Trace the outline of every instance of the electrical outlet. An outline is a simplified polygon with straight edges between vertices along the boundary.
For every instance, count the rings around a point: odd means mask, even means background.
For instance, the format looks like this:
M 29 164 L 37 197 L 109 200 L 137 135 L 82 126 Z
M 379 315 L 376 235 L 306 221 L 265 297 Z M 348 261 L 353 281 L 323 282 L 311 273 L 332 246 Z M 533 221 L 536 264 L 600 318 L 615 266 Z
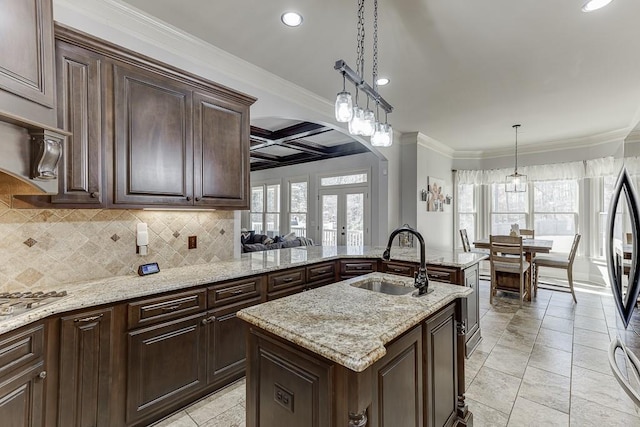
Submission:
M 197 247 L 197 236 L 189 236 L 188 239 L 188 249 L 196 249 Z

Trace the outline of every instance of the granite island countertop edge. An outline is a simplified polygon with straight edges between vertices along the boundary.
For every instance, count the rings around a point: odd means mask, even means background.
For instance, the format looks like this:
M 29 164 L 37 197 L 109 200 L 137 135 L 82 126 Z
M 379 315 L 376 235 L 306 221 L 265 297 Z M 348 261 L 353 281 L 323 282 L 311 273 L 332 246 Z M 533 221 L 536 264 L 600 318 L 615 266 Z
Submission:
M 362 372 L 386 354 L 386 345 L 458 298 L 466 298 L 473 290 L 461 286 L 431 281 L 430 286 L 435 292 L 424 297 L 388 295 L 350 286 L 356 282 L 381 279 L 404 286 L 413 287 L 413 279 L 382 273 L 371 273 L 320 288 L 240 310 L 237 316 L 247 322 L 274 335 L 357 372 Z M 357 300 L 359 304 L 349 304 L 349 300 Z M 379 316 L 381 310 L 387 312 Z

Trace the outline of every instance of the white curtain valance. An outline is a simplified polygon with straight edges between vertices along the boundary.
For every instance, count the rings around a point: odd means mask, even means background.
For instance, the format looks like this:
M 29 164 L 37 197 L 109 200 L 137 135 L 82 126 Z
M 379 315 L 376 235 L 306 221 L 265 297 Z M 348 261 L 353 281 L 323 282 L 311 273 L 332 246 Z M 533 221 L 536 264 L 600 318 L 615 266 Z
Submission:
M 632 176 L 640 175 L 640 157 L 625 157 L 624 160 L 625 165 L 629 174 Z M 616 175 L 618 170 L 620 170 L 620 167 L 619 166 L 615 173 Z
M 595 178 L 599 177 L 617 175 L 621 167 L 622 163 L 622 159 L 618 158 L 610 157 L 600 158 L 586 161 L 586 177 L 591 178 Z
M 529 181 L 569 180 L 570 179 L 581 179 L 585 177 L 585 165 L 583 161 L 573 162 L 544 165 L 527 166 L 519 168 L 518 172 L 527 176 Z M 502 168 L 504 169 L 480 170 L 460 170 L 456 171 L 456 179 L 459 184 L 485 184 L 504 183 L 507 176 L 515 171 L 511 168 Z

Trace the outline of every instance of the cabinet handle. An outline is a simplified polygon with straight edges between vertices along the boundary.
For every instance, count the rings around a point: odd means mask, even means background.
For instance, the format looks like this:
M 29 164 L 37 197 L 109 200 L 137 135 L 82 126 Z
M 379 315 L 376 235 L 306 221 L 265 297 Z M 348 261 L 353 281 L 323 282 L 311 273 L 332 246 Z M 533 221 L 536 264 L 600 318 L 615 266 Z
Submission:
M 231 294 L 236 295 L 242 294 L 245 291 L 241 290 L 235 290 L 231 292 Z
M 99 192 L 91 192 L 90 195 L 91 198 L 98 198 L 99 194 Z
M 196 197 L 195 200 L 197 202 L 199 202 L 201 199 L 198 197 Z
M 394 268 L 393 271 L 396 272 L 402 272 L 403 270 L 398 268 Z
M 39 379 L 45 379 L 47 375 L 47 372 L 45 371 L 43 371 L 39 373 L 38 376 Z
M 322 271 L 317 271 L 317 274 L 324 274 L 328 272 L 328 270 L 320 270 Z
M 162 311 L 173 311 L 179 308 L 182 305 L 179 303 L 177 304 L 172 306 L 164 307 L 161 308 Z
M 203 319 L 201 322 L 201 323 L 203 326 L 208 324 L 209 323 L 214 322 L 216 318 L 215 316 L 211 316 L 211 317 Z
M 191 201 L 191 197 L 189 196 L 187 196 L 186 199 L 186 201 Z
M 101 315 L 92 316 L 84 318 L 74 319 L 74 322 L 78 323 L 82 323 L 91 322 L 99 319 L 103 317 L 103 314 L 99 314 Z
M 293 278 L 289 277 L 287 277 L 282 280 L 285 282 L 292 282 L 293 280 Z

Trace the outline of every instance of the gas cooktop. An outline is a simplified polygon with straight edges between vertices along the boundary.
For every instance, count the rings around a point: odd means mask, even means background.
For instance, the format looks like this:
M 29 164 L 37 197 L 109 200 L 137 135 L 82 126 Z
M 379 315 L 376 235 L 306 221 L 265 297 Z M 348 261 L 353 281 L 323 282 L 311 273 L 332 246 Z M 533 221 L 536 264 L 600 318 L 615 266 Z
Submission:
M 35 308 L 48 304 L 68 295 L 67 291 L 54 291 L 46 292 L 41 291 L 37 292 L 28 292 L 0 293 L 0 316 L 4 316 L 20 314 Z

